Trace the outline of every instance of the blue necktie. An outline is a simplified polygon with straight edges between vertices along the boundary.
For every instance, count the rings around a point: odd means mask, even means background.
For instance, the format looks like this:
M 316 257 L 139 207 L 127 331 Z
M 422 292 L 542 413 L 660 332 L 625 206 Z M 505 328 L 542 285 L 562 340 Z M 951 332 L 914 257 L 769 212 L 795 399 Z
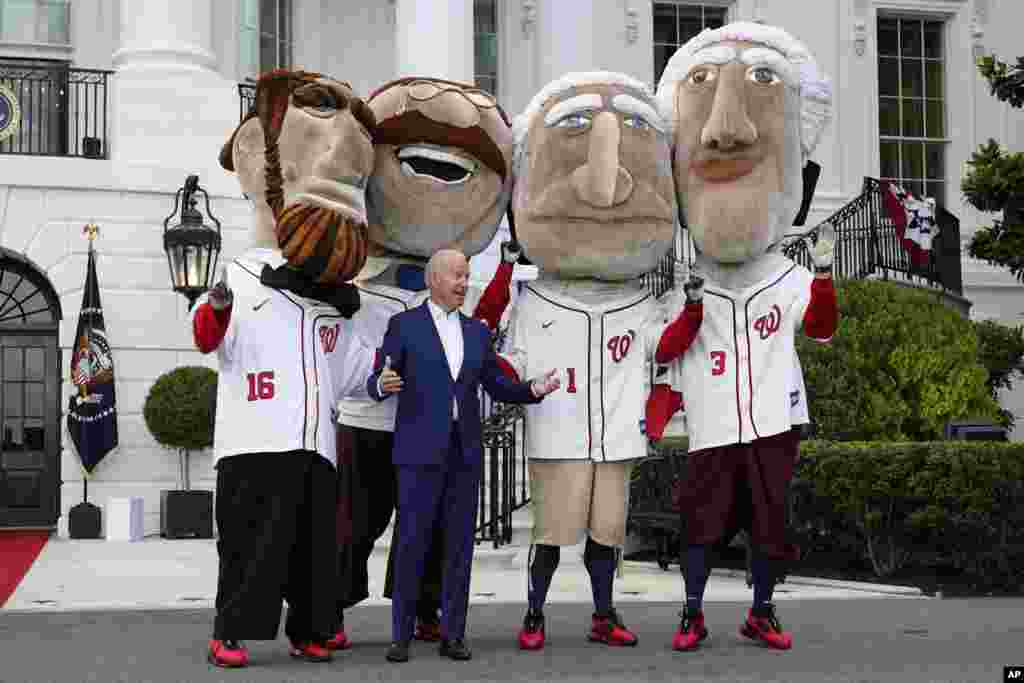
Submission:
M 408 264 L 401 264 L 396 267 L 395 276 L 397 286 L 408 291 L 418 292 L 426 289 L 425 276 L 425 272 L 423 266 Z

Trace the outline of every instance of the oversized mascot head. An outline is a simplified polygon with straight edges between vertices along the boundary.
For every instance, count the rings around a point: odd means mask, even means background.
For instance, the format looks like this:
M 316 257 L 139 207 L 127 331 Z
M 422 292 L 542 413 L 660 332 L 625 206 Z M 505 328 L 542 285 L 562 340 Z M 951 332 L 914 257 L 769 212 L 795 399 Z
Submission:
M 469 257 L 483 251 L 492 240 L 507 209 L 512 185 L 511 159 L 512 143 L 510 123 L 492 95 L 469 85 L 433 78 L 405 78 L 383 85 L 369 97 L 367 103 L 378 121 L 374 134 L 375 168 L 368 187 L 369 235 L 374 256 L 395 255 L 425 259 L 441 248 L 457 249 Z
M 546 274 L 568 279 L 629 280 L 653 270 L 672 244 L 676 214 L 667 123 L 658 112 L 650 88 L 628 75 L 608 72 L 570 73 L 542 88 L 514 123 L 516 183 L 513 198 L 516 234 L 526 256 Z
M 699 252 L 713 261 L 725 264 L 745 263 L 757 257 L 783 236 L 799 212 L 804 194 L 802 171 L 831 116 L 831 87 L 806 48 L 782 29 L 751 23 L 733 23 L 717 29 L 704 31 L 682 46 L 669 60 L 657 90 L 658 104 L 673 129 L 673 165 L 681 213 Z
M 287 263 L 320 284 L 339 285 L 352 278 L 364 265 L 367 254 L 365 190 L 373 165 L 371 134 L 375 121 L 367 105 L 354 95 L 349 84 L 318 74 L 300 71 L 275 70 L 262 75 L 256 85 L 255 109 L 242 121 L 220 153 L 221 166 L 237 173 L 244 193 L 254 203 L 253 246 L 279 248 Z

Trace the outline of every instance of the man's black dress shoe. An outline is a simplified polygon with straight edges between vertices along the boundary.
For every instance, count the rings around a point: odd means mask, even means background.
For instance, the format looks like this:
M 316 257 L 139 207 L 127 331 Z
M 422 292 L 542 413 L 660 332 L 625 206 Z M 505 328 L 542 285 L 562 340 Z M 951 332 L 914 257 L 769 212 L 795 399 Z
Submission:
M 390 646 L 385 657 L 389 661 L 398 663 L 403 662 L 407 662 L 409 659 L 409 642 L 405 641 L 395 641 Z
M 471 659 L 472 655 L 471 650 L 468 648 L 463 639 L 456 639 L 454 640 L 442 640 L 439 650 L 440 655 L 455 660 L 465 661 Z

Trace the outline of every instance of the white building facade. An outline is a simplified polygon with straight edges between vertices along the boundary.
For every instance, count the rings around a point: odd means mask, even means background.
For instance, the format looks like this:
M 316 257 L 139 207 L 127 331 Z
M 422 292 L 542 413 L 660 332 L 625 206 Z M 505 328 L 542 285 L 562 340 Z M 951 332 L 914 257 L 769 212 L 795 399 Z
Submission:
M 913 191 L 932 196 L 960 219 L 964 246 L 975 229 L 992 221 L 963 202 L 958 188 L 966 159 L 991 136 L 1012 150 L 1024 150 L 1024 113 L 994 99 L 973 64 L 978 56 L 993 53 L 1009 63 L 1024 51 L 1017 37 L 1024 22 L 1024 2 L 1009 0 L 509 0 L 0 0 L 0 82 L 18 95 L 22 116 L 20 130 L 0 144 L 0 261 L 61 307 L 59 324 L 0 307 L 0 378 L 5 441 L 0 459 L 0 526 L 54 524 L 66 535 L 68 508 L 82 500 L 82 470 L 62 422 L 70 394 L 70 352 L 81 301 L 88 246 L 81 229 L 88 222 L 101 226 L 95 245 L 107 332 L 115 355 L 120 443 L 89 478 L 88 499 L 101 505 L 112 496 L 143 496 L 147 533 L 157 532 L 160 490 L 178 488 L 177 456 L 159 446 L 145 428 L 141 406 L 155 377 L 181 364 L 215 365 L 192 348 L 185 299 L 171 291 L 161 225 L 187 175 L 197 174 L 223 227 L 224 258 L 234 257 L 246 246 L 249 208 L 234 177 L 220 169 L 216 155 L 239 119 L 239 84 L 268 68 L 290 65 L 348 80 L 361 95 L 399 76 L 424 75 L 478 83 L 514 115 L 542 85 L 570 70 L 619 70 L 654 85 L 671 52 L 699 30 L 736 20 L 759 21 L 784 27 L 808 45 L 835 84 L 835 118 L 815 156 L 823 171 L 808 224 L 812 226 L 859 195 L 864 176 L 894 179 Z M 1007 273 L 963 256 L 964 296 L 972 302 L 971 317 L 1024 324 L 1024 288 Z M 192 457 L 192 486 L 213 489 L 214 477 L 208 453 Z M 493 249 L 475 259 L 474 273 L 486 280 L 497 261 Z M 0 299 L 23 300 L 12 278 L 0 279 Z M 1024 391 L 1006 397 L 1006 406 L 1024 416 Z M 1013 439 L 1024 439 L 1024 426 L 1017 426 Z

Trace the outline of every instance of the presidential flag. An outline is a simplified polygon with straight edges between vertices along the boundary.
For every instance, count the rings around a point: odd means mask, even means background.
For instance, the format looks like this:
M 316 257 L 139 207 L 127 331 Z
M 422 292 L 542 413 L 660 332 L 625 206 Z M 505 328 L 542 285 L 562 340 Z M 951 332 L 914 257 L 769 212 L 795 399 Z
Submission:
M 87 271 L 82 305 L 78 321 L 71 363 L 71 378 L 78 391 L 70 397 L 67 421 L 68 430 L 85 470 L 91 474 L 95 467 L 118 443 L 113 359 L 105 328 L 95 264 L 95 256 L 90 242 Z

